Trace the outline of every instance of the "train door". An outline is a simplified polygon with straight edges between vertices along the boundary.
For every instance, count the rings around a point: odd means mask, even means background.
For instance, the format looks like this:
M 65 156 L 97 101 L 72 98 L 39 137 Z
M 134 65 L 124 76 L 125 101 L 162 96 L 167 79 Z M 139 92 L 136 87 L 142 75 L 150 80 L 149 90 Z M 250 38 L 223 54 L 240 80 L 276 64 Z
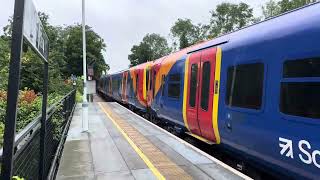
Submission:
M 188 69 L 189 83 L 187 103 L 187 112 L 186 110 L 188 124 L 191 132 L 213 142 L 217 141 L 216 140 L 215 135 L 213 127 L 213 116 L 212 112 L 213 110 L 214 90 L 216 55 L 216 48 L 212 48 L 205 50 L 192 54 L 189 59 L 189 65 Z
M 199 87 L 198 89 L 199 83 L 199 73 L 201 56 L 201 52 L 196 52 L 191 55 L 189 59 L 188 72 L 188 77 L 189 83 L 187 102 L 187 110 L 186 112 L 188 123 L 189 128 L 192 133 L 199 135 L 201 135 L 200 124 L 199 126 L 198 117 L 198 93 Z

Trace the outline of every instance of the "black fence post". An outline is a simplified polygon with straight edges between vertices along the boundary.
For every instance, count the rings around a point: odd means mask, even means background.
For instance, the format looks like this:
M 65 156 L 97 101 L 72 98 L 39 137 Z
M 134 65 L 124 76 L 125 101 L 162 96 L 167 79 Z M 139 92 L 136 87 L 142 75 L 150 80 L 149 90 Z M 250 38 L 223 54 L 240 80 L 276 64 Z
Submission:
M 39 179 L 46 179 L 46 169 L 47 169 L 45 160 L 46 160 L 45 156 L 46 152 L 46 144 L 45 140 L 46 134 L 46 130 L 47 112 L 47 102 L 48 84 L 48 62 L 44 62 L 44 76 L 43 83 L 42 102 L 42 114 L 41 121 L 40 140 L 40 152 L 39 171 Z
M 12 176 L 12 172 L 14 147 L 16 126 L 17 108 L 17 103 L 19 92 L 19 85 L 21 68 L 21 60 L 23 40 L 23 28 L 24 8 L 25 0 L 17 0 L 15 1 L 12 31 L 11 58 L 10 60 L 9 77 L 8 88 L 6 114 L 4 135 L 3 158 L 2 162 L 1 171 L 1 180 L 10 180 Z

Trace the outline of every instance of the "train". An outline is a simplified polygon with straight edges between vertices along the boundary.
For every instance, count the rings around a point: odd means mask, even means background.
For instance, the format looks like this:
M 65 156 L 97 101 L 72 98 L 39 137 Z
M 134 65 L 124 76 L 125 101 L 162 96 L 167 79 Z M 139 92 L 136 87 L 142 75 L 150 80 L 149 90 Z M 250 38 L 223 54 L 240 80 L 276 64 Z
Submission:
M 156 119 L 172 124 L 177 130 L 201 140 L 213 146 L 217 146 L 233 153 L 237 156 L 250 161 L 254 166 L 268 171 L 272 174 L 280 174 L 293 179 L 320 179 L 320 27 L 320 3 L 315 3 L 221 36 L 178 51 L 164 57 L 129 68 L 117 73 L 104 75 L 98 80 L 97 88 L 99 93 L 147 115 L 151 119 Z

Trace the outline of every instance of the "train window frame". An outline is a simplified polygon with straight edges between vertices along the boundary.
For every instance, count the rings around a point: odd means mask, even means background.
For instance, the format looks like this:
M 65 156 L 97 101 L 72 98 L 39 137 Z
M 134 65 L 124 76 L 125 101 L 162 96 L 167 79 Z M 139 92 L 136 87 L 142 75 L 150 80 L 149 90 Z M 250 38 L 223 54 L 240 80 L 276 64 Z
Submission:
M 149 87 L 150 81 L 149 83 L 150 76 L 149 72 L 150 70 L 148 67 L 146 70 L 146 85 L 145 83 L 146 87 L 146 91 L 149 91 Z
M 164 96 L 165 94 L 165 87 L 166 75 L 163 74 L 161 77 L 162 77 L 161 80 L 161 89 L 162 87 L 161 92 L 161 96 Z
M 197 91 L 199 80 L 198 74 L 199 72 L 200 67 L 199 66 L 197 63 L 193 63 L 192 65 L 191 63 L 190 74 L 190 80 L 188 80 L 189 82 L 188 94 L 189 98 L 188 103 L 189 108 L 196 108 L 197 104 L 197 98 L 198 94 Z M 195 87 L 194 96 L 192 97 L 191 94 L 192 86 L 191 88 L 192 78 L 192 69 L 194 65 L 197 68 L 195 74 L 195 81 L 196 79 Z M 191 97 L 194 99 L 194 103 L 192 100 L 191 102 Z M 190 103 L 193 102 L 192 104 Z
M 138 87 L 139 81 L 139 74 L 137 74 L 136 77 L 136 92 L 135 90 L 136 97 L 138 94 L 138 89 L 139 85 Z
M 156 72 L 157 74 L 156 70 L 151 71 L 153 72 L 153 76 L 152 79 L 153 77 L 152 91 L 152 97 L 155 98 L 155 92 L 156 78 Z
M 299 58 L 295 57 L 291 58 L 287 58 L 283 61 L 280 63 L 282 64 L 281 68 L 281 72 L 279 75 L 280 79 L 278 91 L 278 111 L 282 118 L 286 120 L 291 120 L 297 122 L 301 122 L 312 125 L 316 124 L 320 124 L 320 118 L 305 116 L 287 113 L 282 111 L 281 105 L 282 101 L 281 90 L 282 92 L 282 84 L 287 83 L 287 84 L 294 83 L 320 83 L 320 75 L 318 76 L 295 76 L 291 77 L 285 76 L 285 64 L 290 61 L 297 61 L 301 60 L 301 61 L 314 58 L 318 59 L 320 58 L 319 54 L 318 56 L 300 57 Z
M 179 100 L 181 96 L 181 74 L 179 73 L 173 73 L 169 75 L 168 76 L 168 84 L 167 93 L 167 97 L 175 100 Z M 179 92 L 178 96 L 171 96 L 169 92 L 169 90 L 171 86 L 176 86 L 177 84 L 179 88 Z
M 258 60 L 240 61 L 240 62 L 228 65 L 225 71 L 225 77 L 224 96 L 225 96 L 223 101 L 226 108 L 233 111 L 243 112 L 255 114 L 263 113 L 264 112 L 266 100 L 265 99 L 267 86 L 267 82 L 266 84 L 268 78 L 267 74 L 268 70 L 268 64 L 264 61 L 261 59 L 256 59 Z M 262 86 L 261 105 L 259 109 L 254 109 L 242 107 L 232 106 L 229 105 L 227 101 L 227 97 L 228 95 L 227 93 L 228 69 L 231 67 L 242 65 L 253 64 L 260 64 L 258 63 L 263 64 L 263 77 Z
M 201 70 L 201 74 L 202 72 L 201 77 L 202 77 L 200 81 L 201 81 L 201 97 L 199 98 L 200 102 L 199 102 L 201 110 L 206 111 L 208 112 L 210 104 L 209 106 L 210 100 L 209 102 L 210 94 L 210 81 L 212 80 L 211 77 L 212 70 L 211 67 L 212 66 L 211 61 L 205 61 L 202 65 Z M 207 92 L 207 102 L 205 107 L 203 107 L 204 103 L 203 105 L 203 95 L 204 83 L 203 83 L 205 75 L 204 77 L 204 68 L 206 63 L 210 64 L 209 65 L 208 68 L 209 66 L 209 74 L 208 78 L 209 82 L 207 83 L 209 83 L 207 89 L 208 87 Z M 199 90 L 200 92 L 200 89 Z
M 167 97 L 171 99 L 178 100 L 180 99 L 181 95 L 181 84 L 176 82 L 172 83 L 168 83 L 167 93 Z M 169 89 L 173 87 L 171 86 L 178 86 L 179 88 L 179 92 L 178 96 L 171 96 L 169 92 Z

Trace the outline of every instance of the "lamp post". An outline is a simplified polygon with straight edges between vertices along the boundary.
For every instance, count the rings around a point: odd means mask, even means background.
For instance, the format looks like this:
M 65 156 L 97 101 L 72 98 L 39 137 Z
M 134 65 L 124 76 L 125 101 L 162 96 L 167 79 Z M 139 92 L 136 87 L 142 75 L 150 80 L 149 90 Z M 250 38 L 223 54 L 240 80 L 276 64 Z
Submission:
M 82 130 L 83 132 L 87 132 L 88 130 L 88 110 L 87 93 L 87 76 L 86 69 L 87 71 L 86 64 L 86 37 L 85 20 L 85 0 L 82 0 L 82 20 L 83 46 L 83 78 L 84 82 L 83 91 L 83 99 L 82 108 L 83 112 L 82 117 Z

